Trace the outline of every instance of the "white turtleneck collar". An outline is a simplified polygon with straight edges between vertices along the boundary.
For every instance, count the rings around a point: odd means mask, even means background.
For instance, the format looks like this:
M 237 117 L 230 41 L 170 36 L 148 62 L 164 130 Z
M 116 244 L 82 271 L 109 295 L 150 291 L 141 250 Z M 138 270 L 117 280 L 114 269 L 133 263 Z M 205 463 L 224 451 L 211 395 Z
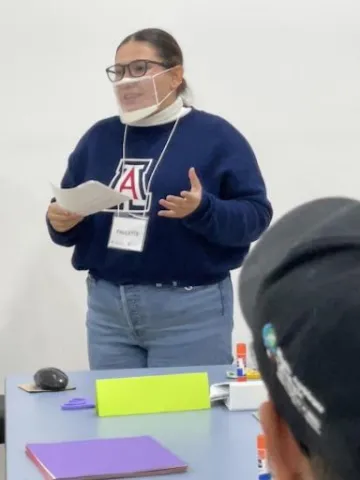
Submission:
M 172 104 L 162 110 L 159 111 L 149 117 L 143 119 L 131 124 L 131 126 L 136 127 L 147 127 L 151 126 L 162 125 L 176 121 L 179 116 L 181 117 L 184 116 L 191 111 L 191 107 L 184 107 L 183 99 L 179 96 Z

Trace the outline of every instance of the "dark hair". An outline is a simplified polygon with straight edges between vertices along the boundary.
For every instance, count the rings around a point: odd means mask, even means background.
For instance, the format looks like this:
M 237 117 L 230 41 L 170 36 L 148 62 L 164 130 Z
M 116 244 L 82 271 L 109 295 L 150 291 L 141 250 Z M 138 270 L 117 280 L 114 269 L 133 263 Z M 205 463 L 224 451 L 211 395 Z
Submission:
M 163 61 L 167 68 L 169 68 L 184 64 L 183 55 L 181 48 L 173 36 L 167 32 L 163 30 L 155 28 L 146 28 L 138 31 L 126 37 L 120 44 L 117 49 L 118 50 L 122 46 L 132 41 L 145 42 L 151 45 L 156 50 L 158 55 Z M 178 95 L 185 93 L 188 88 L 187 82 L 184 78 L 177 90 Z

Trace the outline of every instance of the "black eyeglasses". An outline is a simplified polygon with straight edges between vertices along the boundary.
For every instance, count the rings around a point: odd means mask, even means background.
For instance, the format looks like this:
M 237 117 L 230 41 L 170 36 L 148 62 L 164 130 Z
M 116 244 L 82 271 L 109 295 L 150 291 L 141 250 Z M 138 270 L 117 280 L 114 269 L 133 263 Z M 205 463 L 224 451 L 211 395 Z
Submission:
M 117 82 L 123 79 L 125 75 L 126 71 L 128 71 L 129 75 L 135 78 L 144 76 L 152 65 L 156 65 L 160 66 L 164 68 L 169 68 L 168 64 L 162 62 L 147 60 L 136 60 L 126 64 L 116 64 L 106 69 L 107 76 L 111 82 Z

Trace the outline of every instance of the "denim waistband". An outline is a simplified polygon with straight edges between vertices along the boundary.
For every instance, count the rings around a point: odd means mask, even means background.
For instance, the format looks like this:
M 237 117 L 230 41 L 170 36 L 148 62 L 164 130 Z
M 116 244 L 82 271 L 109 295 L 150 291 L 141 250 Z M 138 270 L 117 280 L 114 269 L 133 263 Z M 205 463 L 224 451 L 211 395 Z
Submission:
M 229 275 L 229 273 L 214 277 L 208 278 L 204 281 L 195 280 L 195 279 L 187 281 L 176 281 L 178 280 L 170 281 L 129 281 L 117 282 L 107 278 L 105 278 L 90 271 L 89 274 L 95 281 L 99 280 L 103 280 L 108 282 L 117 286 L 135 285 L 154 286 L 160 288 L 187 288 L 199 286 L 203 286 L 215 284 L 221 282 L 226 279 Z

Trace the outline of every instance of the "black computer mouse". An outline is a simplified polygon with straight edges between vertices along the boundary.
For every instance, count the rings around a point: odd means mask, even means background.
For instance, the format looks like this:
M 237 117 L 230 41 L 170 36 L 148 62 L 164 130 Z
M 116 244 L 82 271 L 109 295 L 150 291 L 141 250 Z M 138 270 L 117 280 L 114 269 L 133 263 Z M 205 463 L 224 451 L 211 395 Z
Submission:
M 63 390 L 67 387 L 69 379 L 67 375 L 61 370 L 57 368 L 51 367 L 43 368 L 37 371 L 34 376 L 34 381 L 36 386 L 43 390 L 54 391 L 59 391 Z

